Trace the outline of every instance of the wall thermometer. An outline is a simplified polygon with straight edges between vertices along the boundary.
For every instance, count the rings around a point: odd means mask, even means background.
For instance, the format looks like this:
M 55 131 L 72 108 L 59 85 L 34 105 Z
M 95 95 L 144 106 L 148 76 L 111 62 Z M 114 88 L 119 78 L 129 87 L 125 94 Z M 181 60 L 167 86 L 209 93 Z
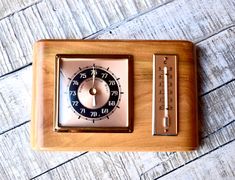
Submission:
M 177 135 L 177 78 L 177 55 L 156 55 L 156 53 L 153 57 L 153 100 L 152 131 L 152 135 Z

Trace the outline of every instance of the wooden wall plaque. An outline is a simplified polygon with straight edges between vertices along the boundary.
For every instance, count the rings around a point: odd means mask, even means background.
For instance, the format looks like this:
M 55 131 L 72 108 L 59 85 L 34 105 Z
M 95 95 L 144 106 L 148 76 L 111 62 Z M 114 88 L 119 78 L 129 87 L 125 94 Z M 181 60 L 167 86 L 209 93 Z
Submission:
M 31 144 L 34 149 L 41 150 L 115 151 L 186 151 L 195 149 L 198 145 L 197 98 L 197 74 L 194 44 L 188 41 L 129 40 L 41 40 L 34 44 L 33 67 L 33 89 L 31 135 Z M 166 98 L 158 96 L 160 82 L 158 78 L 162 77 L 164 92 L 168 93 Z M 157 58 L 169 59 L 171 66 L 161 64 L 162 68 L 156 65 L 161 60 Z M 158 104 L 157 100 L 161 101 L 164 105 Z M 155 134 L 155 130 L 161 132 Z M 172 87 L 176 88 L 171 91 Z

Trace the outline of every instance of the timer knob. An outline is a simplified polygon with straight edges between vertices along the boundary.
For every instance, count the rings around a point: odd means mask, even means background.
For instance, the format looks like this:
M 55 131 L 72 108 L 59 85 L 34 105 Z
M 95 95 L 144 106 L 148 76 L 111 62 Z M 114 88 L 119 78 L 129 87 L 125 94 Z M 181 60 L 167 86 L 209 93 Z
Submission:
M 78 96 L 78 98 L 83 106 L 90 109 L 97 109 L 103 106 L 108 102 L 110 95 L 110 89 L 107 83 L 103 80 L 99 78 L 96 78 L 95 81 L 95 87 L 96 88 L 92 87 L 92 78 L 91 78 L 84 80 L 80 85 L 77 92 Z M 94 95 L 95 97 L 95 107 L 94 104 Z
M 113 114 L 116 108 L 120 108 L 118 105 L 120 101 L 120 85 L 118 81 L 119 78 L 116 78 L 114 74 L 108 68 L 104 68 L 100 66 L 88 66 L 83 69 L 77 72 L 71 80 L 69 86 L 69 100 L 74 112 L 78 115 L 78 119 L 82 118 L 86 120 L 90 120 L 94 123 L 96 120 L 109 119 L 109 115 Z

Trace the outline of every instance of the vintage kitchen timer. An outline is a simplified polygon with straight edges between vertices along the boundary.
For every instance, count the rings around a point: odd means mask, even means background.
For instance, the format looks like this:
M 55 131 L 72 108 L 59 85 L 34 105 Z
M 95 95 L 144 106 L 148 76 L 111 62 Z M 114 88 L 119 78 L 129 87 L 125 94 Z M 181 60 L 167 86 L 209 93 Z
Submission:
M 85 55 L 75 54 L 71 55 L 63 54 L 57 54 L 55 59 L 56 63 L 56 90 L 55 103 L 56 107 L 55 112 L 54 123 L 55 131 L 70 132 L 118 132 L 132 132 L 131 119 L 129 112 L 130 106 L 130 98 L 129 89 L 131 80 L 129 74 L 129 67 L 132 62 L 132 56 L 128 55 Z
M 34 149 L 43 150 L 74 150 L 113 151 L 183 151 L 195 149 L 198 145 L 197 98 L 197 78 L 195 51 L 194 45 L 188 41 L 122 40 L 41 40 L 34 44 L 33 69 L 33 89 L 31 135 L 31 144 Z

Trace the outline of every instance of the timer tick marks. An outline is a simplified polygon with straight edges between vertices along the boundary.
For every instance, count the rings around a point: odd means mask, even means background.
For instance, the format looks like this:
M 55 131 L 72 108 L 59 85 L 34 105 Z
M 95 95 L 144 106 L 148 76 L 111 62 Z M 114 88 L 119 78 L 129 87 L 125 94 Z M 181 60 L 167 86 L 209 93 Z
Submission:
M 81 116 L 81 119 L 90 120 L 91 122 L 96 121 L 103 118 L 112 119 L 110 116 L 120 100 L 120 92 L 118 87 L 121 87 L 118 81 L 120 78 L 115 77 L 112 72 L 108 71 L 109 67 L 104 69 L 100 66 L 97 66 L 94 62 L 87 68 L 80 67 L 83 69 L 77 73 L 71 78 L 71 82 L 69 86 L 69 100 L 76 113 Z M 98 106 L 94 109 L 93 106 L 91 107 L 89 100 L 86 95 L 87 91 L 89 91 L 89 95 L 93 96 L 97 93 L 91 93 L 90 90 L 94 87 L 89 84 L 93 77 L 90 71 L 94 73 L 94 68 L 98 72 L 97 76 L 101 79 L 98 82 L 96 78 L 94 82 L 96 86 L 100 88 L 99 95 L 103 97 L 103 98 L 97 100 L 96 102 Z M 106 86 L 109 86 L 110 91 L 105 91 Z M 75 81 L 79 86 L 74 83 Z M 79 106 L 75 105 L 79 103 Z M 93 99 L 91 103 L 93 103 Z
M 58 72 L 57 72 L 59 80 L 57 86 L 59 86 L 56 92 L 56 96 L 58 99 L 57 105 L 58 123 L 62 123 L 61 128 L 73 132 L 113 132 L 128 132 L 129 124 L 129 110 L 129 91 L 128 87 L 129 73 L 128 71 L 129 67 L 129 63 L 127 63 L 127 56 L 111 56 L 103 55 L 105 56 L 87 55 L 76 57 L 68 57 L 63 63 L 59 64 Z M 63 78 L 59 73 L 61 73 L 59 68 L 66 73 Z M 66 113 L 58 109 L 66 109 Z M 91 88 L 93 90 L 91 94 Z M 121 67 L 121 69 L 117 67 Z

